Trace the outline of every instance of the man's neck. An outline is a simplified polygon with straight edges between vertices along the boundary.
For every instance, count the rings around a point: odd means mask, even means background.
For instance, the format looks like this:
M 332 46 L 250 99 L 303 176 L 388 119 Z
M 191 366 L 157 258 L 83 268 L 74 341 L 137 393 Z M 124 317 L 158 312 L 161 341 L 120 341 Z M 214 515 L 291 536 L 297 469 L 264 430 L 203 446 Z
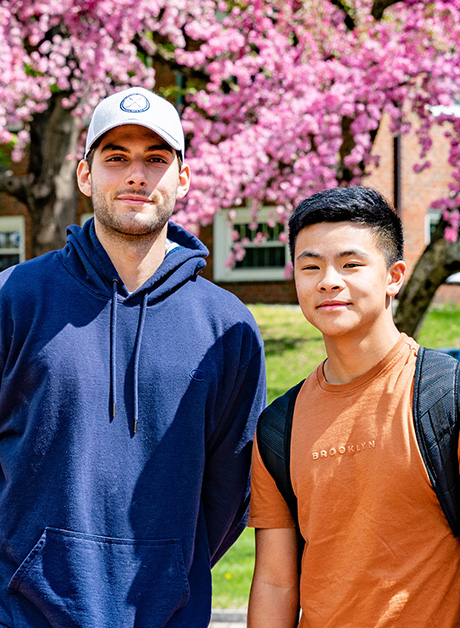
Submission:
M 344 384 L 353 381 L 368 371 L 384 358 L 396 343 L 401 335 L 392 320 L 386 322 L 385 326 L 377 331 L 373 330 L 363 335 L 359 335 L 329 338 L 324 338 L 327 354 L 327 360 L 324 366 L 324 374 L 327 381 L 332 384 Z
M 128 237 L 124 238 L 109 232 L 95 222 L 96 235 L 111 260 L 126 288 L 129 292 L 133 292 L 145 283 L 156 271 L 164 260 L 165 255 L 167 224 L 159 234 L 153 234 L 147 237 Z

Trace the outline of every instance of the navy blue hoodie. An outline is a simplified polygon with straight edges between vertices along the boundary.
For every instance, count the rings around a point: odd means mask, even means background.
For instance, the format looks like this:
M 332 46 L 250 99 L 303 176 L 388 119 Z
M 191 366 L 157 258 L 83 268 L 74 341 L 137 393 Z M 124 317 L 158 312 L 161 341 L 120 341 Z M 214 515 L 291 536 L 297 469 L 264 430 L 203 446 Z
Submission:
M 171 223 L 167 237 L 179 245 L 168 254 L 155 274 L 140 288 L 130 295 L 96 236 L 92 219 L 82 228 L 71 226 L 66 247 L 1 272 L 0 276 L 0 626 L 28 628 L 115 628 L 204 627 L 209 624 L 211 589 L 210 567 L 233 543 L 245 525 L 251 444 L 257 418 L 266 403 L 262 341 L 252 316 L 236 297 L 198 276 L 208 250 L 191 234 Z

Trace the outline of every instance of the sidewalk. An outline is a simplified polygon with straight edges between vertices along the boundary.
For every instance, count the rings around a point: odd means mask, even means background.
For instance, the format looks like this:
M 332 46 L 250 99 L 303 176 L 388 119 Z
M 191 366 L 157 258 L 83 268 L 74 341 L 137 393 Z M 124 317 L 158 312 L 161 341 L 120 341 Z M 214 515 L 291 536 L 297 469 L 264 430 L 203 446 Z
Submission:
M 241 610 L 224 610 L 214 609 L 212 612 L 210 628 L 246 628 L 247 622 L 247 615 L 246 611 Z

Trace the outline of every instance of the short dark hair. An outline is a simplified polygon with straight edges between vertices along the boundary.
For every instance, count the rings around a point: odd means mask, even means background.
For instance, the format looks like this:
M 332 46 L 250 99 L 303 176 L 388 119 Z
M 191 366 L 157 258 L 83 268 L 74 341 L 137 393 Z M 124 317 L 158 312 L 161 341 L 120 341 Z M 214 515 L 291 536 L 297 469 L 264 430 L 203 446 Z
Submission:
M 328 189 L 317 193 L 300 202 L 289 220 L 289 241 L 291 257 L 293 263 L 295 245 L 298 234 L 304 227 L 322 222 L 333 222 L 349 221 L 367 227 L 373 231 L 375 236 L 377 245 L 384 255 L 388 268 L 397 261 L 403 259 L 403 232 L 401 220 L 387 199 L 375 189 L 362 186 L 351 186 L 347 187 Z

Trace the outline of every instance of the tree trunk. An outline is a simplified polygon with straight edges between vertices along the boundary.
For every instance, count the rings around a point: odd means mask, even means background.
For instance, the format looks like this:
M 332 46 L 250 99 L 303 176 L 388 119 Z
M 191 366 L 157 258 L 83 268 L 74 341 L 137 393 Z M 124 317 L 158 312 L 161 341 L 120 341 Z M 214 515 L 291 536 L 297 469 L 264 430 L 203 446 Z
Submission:
M 66 238 L 65 233 L 67 225 L 75 222 L 78 201 L 75 171 L 76 167 L 76 160 L 66 158 L 70 154 L 75 154 L 77 148 L 78 136 L 77 122 L 69 110 L 62 106 L 63 93 L 51 98 L 45 111 L 34 116 L 30 124 L 30 153 L 28 171 L 25 176 L 14 176 L 11 171 L 3 172 L 0 176 L 0 191 L 14 196 L 26 206 L 30 214 L 32 227 L 32 253 L 34 257 L 63 246 Z
M 445 221 L 441 219 L 430 242 L 419 259 L 411 275 L 398 300 L 398 304 L 395 316 L 395 322 L 399 330 L 413 337 L 417 336 L 420 331 L 425 315 L 438 287 L 443 284 L 448 277 L 455 272 L 460 271 L 460 239 L 453 243 L 447 242 L 444 238 Z

